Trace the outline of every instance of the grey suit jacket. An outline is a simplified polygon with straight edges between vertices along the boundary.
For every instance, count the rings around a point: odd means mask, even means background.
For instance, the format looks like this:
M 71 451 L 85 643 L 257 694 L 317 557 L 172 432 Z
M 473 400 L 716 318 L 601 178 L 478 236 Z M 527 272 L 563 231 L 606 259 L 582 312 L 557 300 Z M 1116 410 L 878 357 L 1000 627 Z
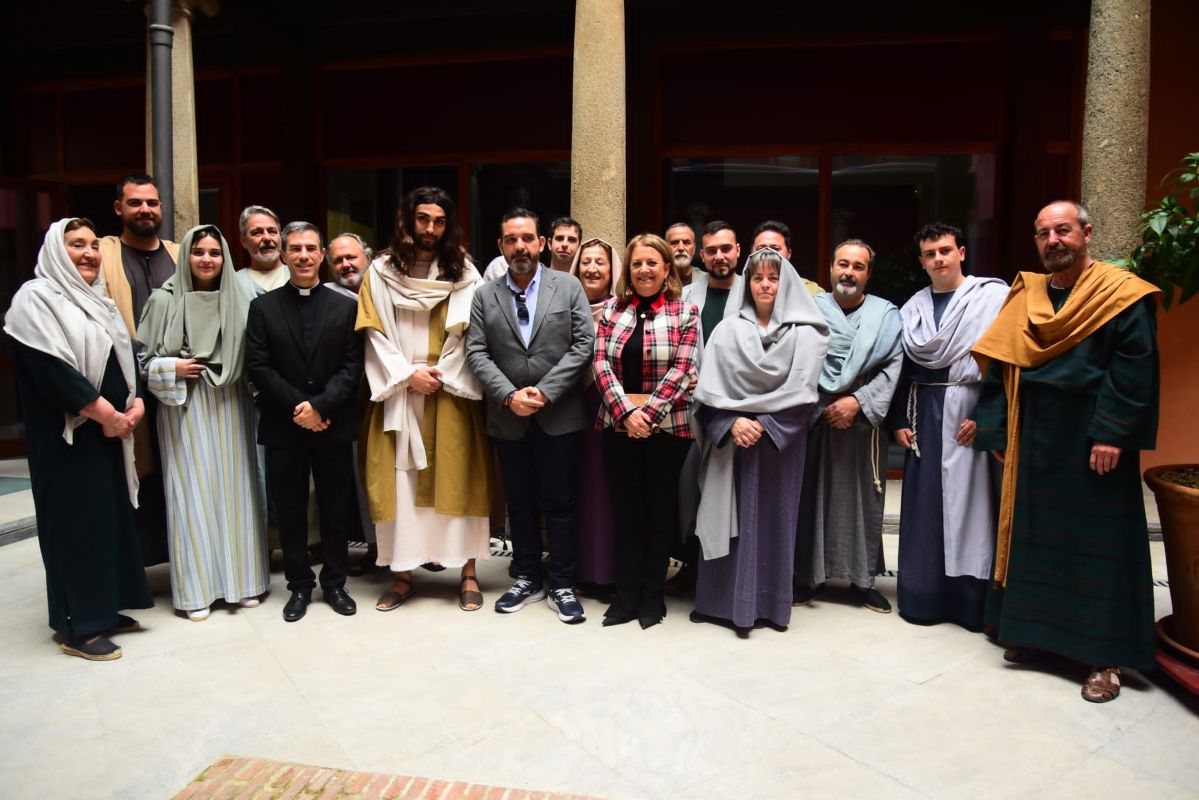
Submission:
M 466 346 L 468 363 L 481 384 L 487 399 L 486 429 L 489 436 L 509 441 L 521 438 L 534 417 L 544 432 L 554 436 L 584 429 L 587 424 L 581 380 L 593 357 L 595 334 L 589 303 L 577 277 L 542 267 L 529 347 L 525 346 L 517 325 L 512 295 L 504 278 L 478 286 L 474 295 Z M 510 392 L 535 385 L 550 401 L 533 416 L 520 417 L 502 404 Z

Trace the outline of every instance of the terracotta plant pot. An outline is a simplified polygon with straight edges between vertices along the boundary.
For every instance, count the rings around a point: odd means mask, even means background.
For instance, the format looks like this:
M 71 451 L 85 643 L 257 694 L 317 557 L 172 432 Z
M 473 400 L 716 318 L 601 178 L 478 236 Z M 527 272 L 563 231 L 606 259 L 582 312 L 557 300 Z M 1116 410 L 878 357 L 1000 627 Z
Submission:
M 1166 554 L 1170 594 L 1173 607 L 1171 634 L 1174 640 L 1193 651 L 1199 650 L 1199 490 L 1164 481 L 1160 477 L 1162 472 L 1183 467 L 1199 468 L 1195 465 L 1164 465 L 1148 469 L 1143 477 L 1154 494 L 1158 506 Z

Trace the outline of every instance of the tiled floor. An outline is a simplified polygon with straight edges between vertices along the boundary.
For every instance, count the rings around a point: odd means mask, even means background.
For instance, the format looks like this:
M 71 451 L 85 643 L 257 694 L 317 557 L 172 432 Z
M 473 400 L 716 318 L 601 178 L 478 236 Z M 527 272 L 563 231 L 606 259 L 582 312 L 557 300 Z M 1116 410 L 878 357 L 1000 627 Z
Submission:
M 634 625 L 600 628 L 601 607 L 591 600 L 585 625 L 566 627 L 542 603 L 502 617 L 487 609 L 470 615 L 456 609 L 453 573 L 418 573 L 418 594 L 400 610 L 382 615 L 371 608 L 387 578 L 352 579 L 349 588 L 361 605 L 357 617 L 343 618 L 318 601 L 298 624 L 282 622 L 282 577 L 273 575 L 274 592 L 259 609 L 221 609 L 199 624 L 172 615 L 165 568 L 150 570 L 158 607 L 138 615 L 148 630 L 118 637 L 126 655 L 117 662 L 90 663 L 58 654 L 45 625 L 44 580 L 35 539 L 0 548 L 0 762 L 0 794 L 13 797 L 167 798 L 223 754 L 611 798 L 794 798 L 803 793 L 884 797 L 1194 797 L 1199 783 L 1199 703 L 1172 688 L 1129 675 L 1121 699 L 1100 707 L 1079 699 L 1080 669 L 1059 664 L 1045 671 L 1009 666 L 984 638 L 950 626 L 922 627 L 830 600 L 796 610 L 789 632 L 757 631 L 745 642 L 724 629 L 687 622 L 688 605 L 674 600 L 664 624 L 645 632 Z M 480 565 L 489 603 L 506 584 L 506 560 Z M 1158 615 L 1169 612 L 1168 590 L 1157 588 Z M 1156 571 L 1164 578 L 1160 543 L 1152 544 Z M 894 565 L 896 537 L 886 536 L 888 563 Z M 894 599 L 894 579 L 880 579 L 880 588 Z

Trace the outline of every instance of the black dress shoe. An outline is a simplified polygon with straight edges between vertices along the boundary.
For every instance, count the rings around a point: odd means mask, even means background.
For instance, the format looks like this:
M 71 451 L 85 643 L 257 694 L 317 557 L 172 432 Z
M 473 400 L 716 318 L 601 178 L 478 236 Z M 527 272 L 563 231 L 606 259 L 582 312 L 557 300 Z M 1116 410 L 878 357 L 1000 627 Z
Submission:
M 284 621 L 291 622 L 297 621 L 305 616 L 308 606 L 311 601 L 311 590 L 294 590 L 284 607 L 283 612 Z
M 335 587 L 324 590 L 324 599 L 333 609 L 336 613 L 346 616 L 350 616 L 356 614 L 356 604 L 343 587 Z

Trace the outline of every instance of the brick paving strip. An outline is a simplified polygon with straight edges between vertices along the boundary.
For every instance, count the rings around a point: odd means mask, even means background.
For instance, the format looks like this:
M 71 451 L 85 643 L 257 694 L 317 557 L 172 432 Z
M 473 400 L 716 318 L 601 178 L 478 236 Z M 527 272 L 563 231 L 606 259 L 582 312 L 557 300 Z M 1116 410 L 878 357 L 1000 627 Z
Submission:
M 599 800 L 589 797 L 432 779 L 384 773 L 358 772 L 236 756 L 223 756 L 205 769 L 187 786 L 174 796 L 174 800 Z

